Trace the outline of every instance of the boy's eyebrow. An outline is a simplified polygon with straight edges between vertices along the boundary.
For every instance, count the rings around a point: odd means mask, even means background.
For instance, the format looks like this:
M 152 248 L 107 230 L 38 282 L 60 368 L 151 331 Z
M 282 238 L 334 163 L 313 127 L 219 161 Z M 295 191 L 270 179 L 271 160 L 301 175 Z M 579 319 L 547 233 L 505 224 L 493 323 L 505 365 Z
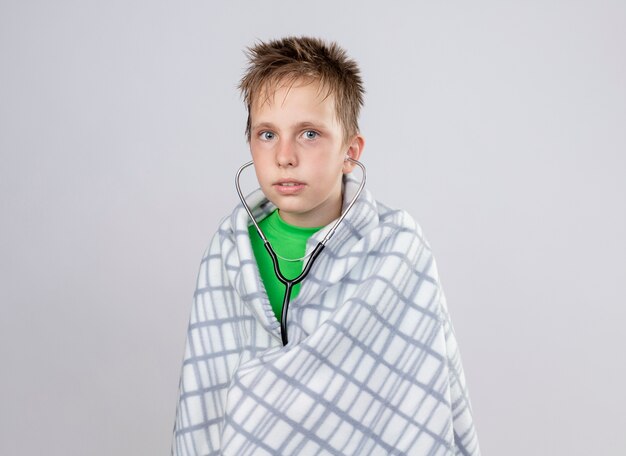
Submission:
M 328 126 L 323 122 L 306 121 L 302 121 L 290 126 L 290 127 L 295 129 L 306 128 L 311 127 L 324 129 Z M 252 125 L 250 129 L 255 130 L 262 128 L 275 129 L 275 125 L 270 122 L 260 122 Z
M 259 128 L 267 128 L 271 129 L 274 127 L 272 123 L 268 122 L 259 122 L 261 123 L 256 123 L 251 126 L 251 129 L 255 130 Z
M 312 127 L 321 128 L 326 128 L 326 123 L 322 122 L 303 121 L 295 125 L 295 127 L 300 128 Z

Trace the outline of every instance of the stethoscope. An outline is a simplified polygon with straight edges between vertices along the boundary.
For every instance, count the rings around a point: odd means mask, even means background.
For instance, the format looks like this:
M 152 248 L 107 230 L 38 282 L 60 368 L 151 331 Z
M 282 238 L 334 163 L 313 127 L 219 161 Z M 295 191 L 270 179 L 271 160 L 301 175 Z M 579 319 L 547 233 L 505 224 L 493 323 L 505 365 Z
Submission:
M 304 280 L 311 269 L 313 264 L 324 248 L 326 244 L 333 236 L 338 226 L 346 216 L 360 195 L 365 185 L 366 179 L 366 168 L 362 163 L 347 156 L 346 160 L 355 164 L 361 168 L 362 174 L 362 179 L 355 195 L 341 215 L 333 225 L 329 231 L 308 256 L 309 257 L 300 274 L 295 278 L 290 280 L 285 277 L 280 270 L 277 254 L 275 252 L 259 226 L 249 207 L 241 190 L 239 181 L 242 171 L 255 163 L 250 161 L 241 166 L 238 170 L 235 177 L 235 182 L 237 193 L 244 207 L 263 242 L 265 247 L 271 258 L 274 267 L 274 271 L 279 281 L 285 285 L 285 291 L 281 316 L 281 337 L 283 345 L 287 345 L 288 341 L 287 324 L 287 315 L 293 287 Z

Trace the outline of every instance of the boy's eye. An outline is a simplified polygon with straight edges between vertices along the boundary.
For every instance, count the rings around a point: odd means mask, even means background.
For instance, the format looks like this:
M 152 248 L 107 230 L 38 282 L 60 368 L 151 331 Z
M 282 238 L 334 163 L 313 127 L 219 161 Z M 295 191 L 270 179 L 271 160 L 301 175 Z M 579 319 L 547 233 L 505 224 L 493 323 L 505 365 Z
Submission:
M 275 136 L 273 132 L 269 131 L 265 131 L 260 134 L 260 138 L 263 140 L 268 141 L 274 139 Z
M 319 135 L 316 131 L 309 130 L 304 132 L 304 137 L 307 139 L 311 140 L 317 138 L 318 134 Z

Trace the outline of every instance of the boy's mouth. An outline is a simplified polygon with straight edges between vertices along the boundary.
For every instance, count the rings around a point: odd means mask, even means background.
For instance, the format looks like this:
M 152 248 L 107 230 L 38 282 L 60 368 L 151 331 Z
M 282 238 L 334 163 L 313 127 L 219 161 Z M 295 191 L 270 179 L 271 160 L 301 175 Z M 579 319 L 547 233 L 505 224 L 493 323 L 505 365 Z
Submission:
M 274 188 L 280 193 L 284 195 L 292 195 L 297 193 L 301 191 L 305 187 L 304 183 L 296 181 L 289 180 L 287 181 L 279 181 L 273 184 Z

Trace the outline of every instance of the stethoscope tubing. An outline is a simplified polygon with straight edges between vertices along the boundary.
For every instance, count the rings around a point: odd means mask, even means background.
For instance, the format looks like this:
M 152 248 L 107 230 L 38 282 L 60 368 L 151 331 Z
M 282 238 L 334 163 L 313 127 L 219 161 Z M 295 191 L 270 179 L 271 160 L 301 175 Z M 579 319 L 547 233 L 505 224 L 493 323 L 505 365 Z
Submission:
M 346 208 L 330 229 L 323 239 L 319 242 L 311 253 L 303 268 L 302 272 L 294 279 L 287 279 L 280 270 L 277 256 L 268 240 L 262 231 L 243 195 L 240 185 L 240 178 L 241 174 L 247 167 L 252 166 L 254 162 L 250 161 L 241 166 L 236 173 L 235 180 L 236 190 L 242 204 L 260 237 L 263 241 L 266 249 L 272 260 L 275 274 L 279 281 L 285 285 L 285 291 L 281 316 L 281 339 L 284 347 L 288 342 L 287 317 L 293 287 L 304 280 L 310 271 L 314 262 L 321 253 L 327 243 L 333 236 L 338 226 L 344 219 L 360 195 L 366 183 L 366 168 L 362 163 L 349 157 L 345 159 L 360 167 L 362 172 L 362 179 L 355 195 L 351 200 Z

